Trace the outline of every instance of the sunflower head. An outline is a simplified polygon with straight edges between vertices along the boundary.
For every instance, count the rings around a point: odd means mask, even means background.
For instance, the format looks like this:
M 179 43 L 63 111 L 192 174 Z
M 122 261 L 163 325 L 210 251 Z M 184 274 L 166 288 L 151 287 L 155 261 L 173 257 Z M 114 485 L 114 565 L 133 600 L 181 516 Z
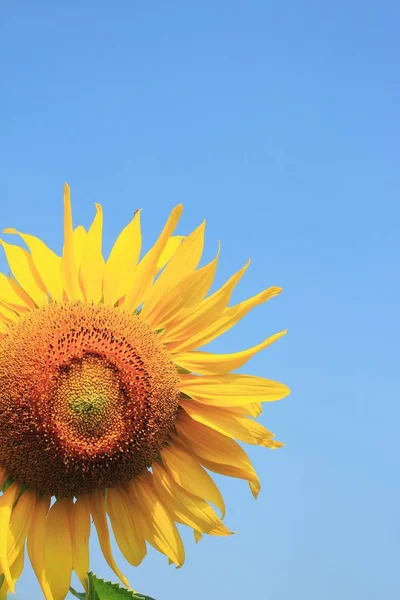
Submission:
M 247 455 L 235 440 L 272 448 L 281 447 L 272 433 L 253 419 L 261 413 L 261 402 L 280 399 L 289 393 L 285 385 L 260 377 L 233 373 L 255 354 L 286 333 L 275 334 L 254 347 L 231 354 L 219 355 L 197 350 L 229 329 L 253 308 L 281 292 L 276 286 L 231 307 L 230 296 L 248 267 L 248 263 L 213 294 L 209 294 L 219 257 L 199 268 L 203 245 L 204 223 L 187 237 L 172 236 L 183 207 L 175 207 L 154 246 L 141 258 L 140 210 L 118 237 L 107 260 L 102 255 L 102 208 L 96 204 L 96 215 L 89 230 L 73 226 L 68 185 L 64 197 L 64 247 L 60 257 L 36 237 L 9 229 L 4 232 L 20 236 L 27 248 L 1 241 L 12 275 L 0 274 L 0 486 L 5 484 L 0 501 L 0 573 L 4 574 L 0 595 L 12 589 L 22 569 L 26 539 L 28 554 L 47 600 L 63 600 L 67 594 L 73 568 L 87 589 L 90 524 L 92 518 L 106 559 L 119 578 L 129 586 L 111 554 L 107 514 L 120 550 L 131 564 L 138 565 L 145 556 L 148 542 L 179 566 L 184 562 L 184 550 L 176 522 L 191 527 L 198 542 L 202 534 L 226 535 L 230 533 L 221 520 L 225 513 L 224 501 L 208 470 L 247 480 L 255 497 L 259 493 L 260 483 Z
M 26 313 L 9 327 L 9 331 L 0 342 L 0 426 L 4 432 L 0 442 L 1 460 L 13 477 L 41 492 L 59 496 L 76 496 L 123 483 L 152 465 L 174 424 L 179 404 L 178 377 L 177 370 L 166 349 L 159 343 L 157 334 L 135 314 L 102 304 L 94 305 L 77 301 L 63 304 L 55 302 Z

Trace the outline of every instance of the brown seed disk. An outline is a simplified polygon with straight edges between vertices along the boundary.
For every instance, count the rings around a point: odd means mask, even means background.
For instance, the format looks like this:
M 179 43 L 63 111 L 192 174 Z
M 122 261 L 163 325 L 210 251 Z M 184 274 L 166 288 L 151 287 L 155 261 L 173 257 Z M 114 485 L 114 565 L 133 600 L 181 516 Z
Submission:
M 53 303 L 28 313 L 20 318 L 0 341 L 0 462 L 13 477 L 43 493 L 66 496 L 88 493 L 97 488 L 114 486 L 137 475 L 153 462 L 174 424 L 179 404 L 178 375 L 170 356 L 155 333 L 135 314 L 129 314 L 117 308 L 101 305 L 90 305 L 77 302 L 68 304 Z

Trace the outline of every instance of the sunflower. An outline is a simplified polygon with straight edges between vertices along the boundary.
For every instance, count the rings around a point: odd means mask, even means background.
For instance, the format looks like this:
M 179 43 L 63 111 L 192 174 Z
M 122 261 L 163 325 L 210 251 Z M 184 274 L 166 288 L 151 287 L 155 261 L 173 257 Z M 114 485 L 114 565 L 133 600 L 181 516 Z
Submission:
M 234 306 L 228 306 L 231 294 L 248 267 L 248 263 L 215 292 L 209 295 L 220 252 L 212 261 L 198 269 L 203 249 L 204 223 L 186 237 L 172 236 L 182 211 L 182 204 L 173 209 L 155 245 L 141 258 L 140 210 L 118 237 L 106 262 L 102 254 L 102 209 L 99 204 L 88 232 L 81 226 L 73 228 L 69 186 L 64 187 L 64 244 L 61 258 L 36 237 L 7 228 L 4 233 L 18 235 L 27 248 L 1 241 L 12 275 L 0 274 L 0 495 L 0 600 L 6 597 L 23 570 L 25 547 L 46 600 L 63 600 L 68 592 L 73 569 L 87 590 L 90 530 L 93 522 L 104 557 L 119 579 L 129 588 L 129 582 L 117 566 L 111 550 L 110 529 L 126 561 L 137 567 L 146 555 L 146 542 L 168 557 L 169 562 L 181 567 L 186 555 L 176 523 L 192 528 L 197 542 L 203 534 L 226 536 L 231 533 L 223 523 L 225 503 L 208 471 L 246 480 L 255 498 L 261 485 L 247 455 L 235 440 L 274 449 L 283 445 L 255 419 L 261 412 L 261 402 L 281 399 L 290 392 L 285 385 L 257 376 L 231 373 L 286 333 L 282 330 L 251 349 L 231 354 L 215 354 L 196 350 L 225 332 L 253 308 L 282 292 L 274 286 Z

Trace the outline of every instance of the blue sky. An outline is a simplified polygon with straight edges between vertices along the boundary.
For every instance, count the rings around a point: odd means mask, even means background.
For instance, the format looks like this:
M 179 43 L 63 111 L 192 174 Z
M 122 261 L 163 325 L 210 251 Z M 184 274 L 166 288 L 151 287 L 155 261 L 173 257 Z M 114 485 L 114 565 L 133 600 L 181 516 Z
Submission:
M 59 252 L 62 228 L 62 187 L 65 180 L 71 184 L 75 221 L 88 225 L 94 214 L 94 202 L 102 202 L 105 213 L 105 250 L 136 209 L 142 207 L 145 242 L 150 246 L 172 206 L 183 201 L 185 210 L 178 232 L 185 234 L 207 218 L 205 260 L 214 255 L 219 239 L 222 247 L 217 283 L 222 283 L 251 256 L 252 264 L 232 300 L 242 300 L 270 285 L 282 285 L 285 293 L 249 314 L 241 324 L 212 345 L 216 351 L 239 351 L 286 327 L 290 334 L 247 364 L 241 371 L 286 381 L 293 390 L 290 398 L 266 406 L 261 419 L 287 445 L 277 453 L 253 447 L 248 450 L 264 485 L 256 503 L 244 482 L 218 479 L 228 504 L 226 523 L 239 534 L 229 538 L 209 538 L 196 545 L 187 533 L 187 562 L 180 571 L 168 566 L 165 559 L 153 551 L 137 570 L 121 561 L 134 587 L 160 600 L 270 598 L 276 600 L 370 600 L 399 598 L 398 558 L 400 485 L 398 476 L 399 386 L 399 176 L 400 90 L 398 73 L 400 5 L 396 2 L 234 1 L 107 2 L 100 0 L 53 2 L 23 0 L 17 3 L 3 2 L 0 11 L 1 84 L 0 225 L 38 234 Z M 29 565 L 16 589 L 18 600 L 42 597 Z M 92 567 L 96 573 L 114 579 L 93 544 Z M 0 269 L 6 268 L 2 253 Z

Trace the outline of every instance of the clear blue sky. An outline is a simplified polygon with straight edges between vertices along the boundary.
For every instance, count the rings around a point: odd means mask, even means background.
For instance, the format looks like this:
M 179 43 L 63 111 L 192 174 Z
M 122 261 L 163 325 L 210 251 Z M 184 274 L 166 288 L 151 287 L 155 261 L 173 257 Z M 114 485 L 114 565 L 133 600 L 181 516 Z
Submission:
M 150 2 L 93 0 L 60 2 L 21 0 L 0 3 L 1 74 L 0 225 L 42 235 L 54 249 L 60 250 L 63 181 L 71 183 L 76 222 L 89 225 L 97 201 L 105 207 L 105 248 L 141 206 L 147 246 L 151 244 L 173 204 L 185 202 L 185 212 L 178 232 L 185 234 L 207 218 L 206 259 L 214 255 L 219 238 L 222 244 L 218 284 L 251 257 L 252 264 L 233 300 L 241 300 L 270 285 L 282 285 L 284 294 L 252 312 L 237 328 L 213 344 L 215 351 L 236 351 L 259 342 L 268 335 L 288 326 L 289 335 L 252 360 L 243 371 L 286 381 L 294 391 L 287 400 L 266 406 L 261 420 L 287 445 L 278 453 L 251 447 L 249 452 L 264 485 L 256 503 L 244 482 L 219 479 L 228 504 L 227 524 L 240 533 L 227 539 L 209 538 L 196 546 L 187 533 L 187 562 L 180 571 L 168 566 L 165 559 L 153 552 L 138 570 L 123 563 L 134 586 L 160 600 L 263 598 L 277 600 L 390 600 L 400 597 L 399 566 L 399 350 L 400 92 L 399 71 L 399 2 L 221 0 Z M 40 600 L 40 592 L 29 566 L 17 587 L 18 600 Z M 100 575 L 111 576 L 94 545 L 92 567 Z

